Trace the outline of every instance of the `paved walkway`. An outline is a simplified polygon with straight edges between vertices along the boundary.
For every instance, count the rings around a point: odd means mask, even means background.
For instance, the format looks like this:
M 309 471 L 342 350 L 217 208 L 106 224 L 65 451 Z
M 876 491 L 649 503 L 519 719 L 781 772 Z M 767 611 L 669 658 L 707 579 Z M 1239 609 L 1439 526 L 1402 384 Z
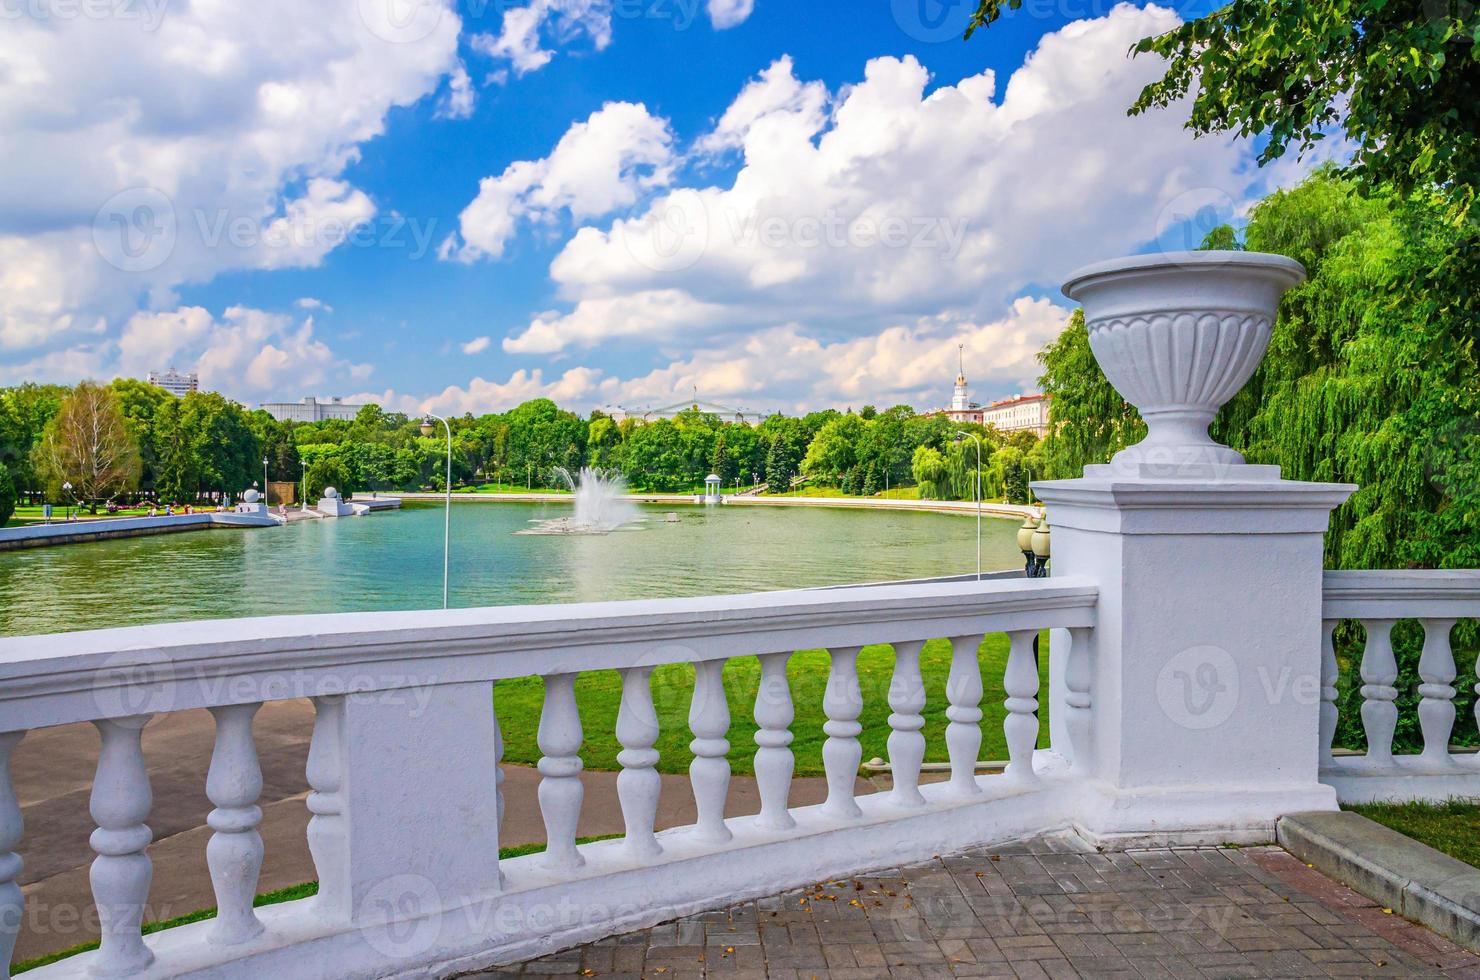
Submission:
M 1374 977 L 1411 976 L 1480 978 L 1480 958 L 1377 907 L 1276 848 L 1153 850 L 1098 854 L 1063 839 L 1045 839 L 832 882 L 672 923 L 471 977 L 599 976 L 676 980 L 701 977 L 840 980 L 953 977 L 1059 978 Z

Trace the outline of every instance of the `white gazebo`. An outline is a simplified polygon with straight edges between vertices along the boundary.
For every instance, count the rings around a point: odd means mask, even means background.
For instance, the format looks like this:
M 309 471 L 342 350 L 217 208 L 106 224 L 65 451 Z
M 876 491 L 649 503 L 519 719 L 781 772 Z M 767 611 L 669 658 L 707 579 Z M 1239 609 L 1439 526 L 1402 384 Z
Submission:
M 721 477 L 712 473 L 705 478 L 705 484 L 704 503 L 718 503 L 722 502 L 721 488 L 722 482 Z

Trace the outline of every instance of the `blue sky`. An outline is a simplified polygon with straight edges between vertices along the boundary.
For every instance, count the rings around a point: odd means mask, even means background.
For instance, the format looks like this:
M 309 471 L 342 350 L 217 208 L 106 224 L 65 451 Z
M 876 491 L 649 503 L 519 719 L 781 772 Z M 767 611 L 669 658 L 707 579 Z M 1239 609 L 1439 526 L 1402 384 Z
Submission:
M 247 404 L 318 393 L 373 398 L 396 410 L 493 411 L 541 394 L 578 408 L 667 404 L 692 393 L 754 411 L 908 402 L 923 410 L 945 401 L 959 345 L 981 400 L 1032 387 L 1035 353 L 1069 313 L 1055 286 L 1076 264 L 1195 240 L 1208 221 L 1234 218 L 1269 189 L 1297 181 L 1313 160 L 1257 171 L 1249 146 L 1225 138 L 1192 141 L 1177 110 L 1132 121 L 1123 111 L 1158 66 L 1125 55 L 1134 39 L 1177 23 L 1172 10 L 1040 0 L 962 43 L 967 5 L 933 0 L 827 0 L 326 0 L 321 9 L 273 0 L 233 10 L 175 0 L 143 0 L 118 23 L 31 11 L 0 35 L 0 233 L 0 380 L 78 380 L 177 366 Z

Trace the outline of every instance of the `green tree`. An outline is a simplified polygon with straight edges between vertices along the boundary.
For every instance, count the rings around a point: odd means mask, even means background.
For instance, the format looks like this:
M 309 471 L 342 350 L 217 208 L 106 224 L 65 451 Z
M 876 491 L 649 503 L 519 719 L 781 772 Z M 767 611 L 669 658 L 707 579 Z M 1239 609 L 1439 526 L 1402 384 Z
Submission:
M 109 389 L 91 382 L 83 382 L 62 402 L 57 413 L 46 426 L 40 443 L 35 450 L 36 466 L 54 499 L 75 500 L 87 504 L 95 514 L 99 505 L 137 487 L 140 470 L 139 449 L 125 420 L 117 395 Z
M 926 445 L 920 445 L 914 450 L 912 458 L 912 474 L 922 499 L 946 499 L 950 496 L 949 477 L 945 458 L 939 449 Z
M 0 527 L 4 527 L 14 514 L 17 501 L 16 489 L 6 466 L 0 463 Z
M 796 472 L 796 459 L 786 438 L 779 433 L 772 441 L 766 457 L 765 466 L 765 478 L 768 485 L 768 491 L 772 493 L 787 493 L 790 489 L 791 481 Z
M 348 485 L 350 481 L 347 469 L 337 456 L 325 456 L 308 466 L 306 479 L 307 485 L 306 499 L 311 502 L 321 499 L 326 489 L 332 487 L 347 495 L 353 491 Z
M 119 378 L 108 386 L 117 396 L 126 423 L 139 449 L 141 465 L 139 488 L 147 492 L 155 491 L 158 479 L 159 451 L 155 431 L 156 421 L 162 407 L 168 402 L 174 401 L 174 396 L 159 386 L 135 379 Z

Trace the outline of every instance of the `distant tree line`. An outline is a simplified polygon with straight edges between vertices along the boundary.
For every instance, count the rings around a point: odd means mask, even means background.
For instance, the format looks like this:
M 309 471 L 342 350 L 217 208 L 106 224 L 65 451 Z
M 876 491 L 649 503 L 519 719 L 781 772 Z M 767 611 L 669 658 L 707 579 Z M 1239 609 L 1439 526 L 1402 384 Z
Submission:
M 264 479 L 298 483 L 313 500 L 331 485 L 345 492 L 444 489 L 447 439 L 439 423 L 430 437 L 421 434 L 421 419 L 367 405 L 351 420 L 287 423 L 213 393 L 191 393 L 181 398 L 140 380 L 120 379 L 106 385 L 84 382 L 72 388 L 30 383 L 0 390 L 0 515 L 8 519 L 15 500 L 78 503 L 95 509 L 110 502 L 144 500 L 178 504 L 230 500 Z M 657 420 L 617 419 L 598 411 L 584 417 L 537 398 L 505 412 L 451 418 L 453 487 L 559 488 L 561 469 L 573 474 L 585 465 L 620 473 L 632 487 L 645 491 L 678 492 L 698 489 L 712 472 L 728 487 L 765 485 L 772 494 L 813 486 L 858 496 L 918 485 L 920 494 L 931 499 L 971 499 L 975 494 L 977 447 L 961 430 L 980 438 L 983 496 L 1027 502 L 1029 481 L 1045 470 L 1041 445 L 1030 432 L 1006 437 L 987 426 L 957 424 L 938 414 L 919 415 L 908 406 L 770 416 L 756 424 L 722 419 L 695 409 Z

